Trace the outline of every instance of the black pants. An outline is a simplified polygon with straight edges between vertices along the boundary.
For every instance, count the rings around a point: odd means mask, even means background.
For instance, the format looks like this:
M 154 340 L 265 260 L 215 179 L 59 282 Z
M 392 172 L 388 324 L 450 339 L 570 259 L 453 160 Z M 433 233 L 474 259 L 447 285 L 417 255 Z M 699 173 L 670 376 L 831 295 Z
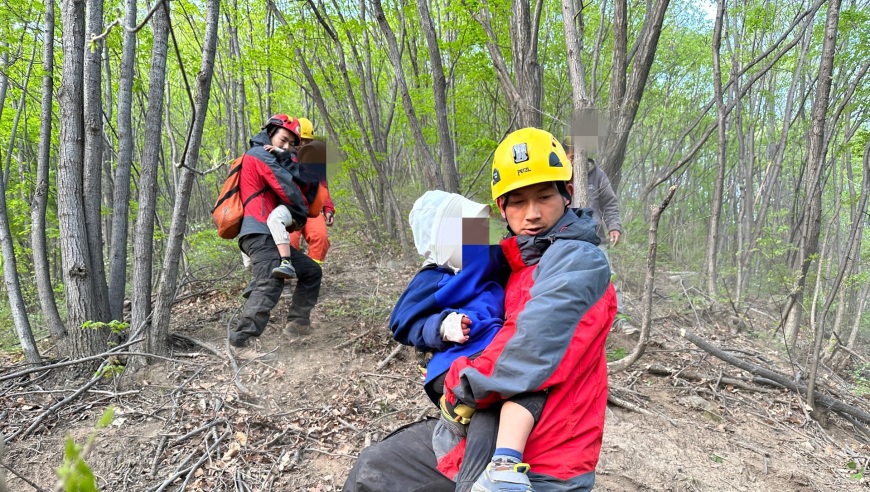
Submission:
M 259 337 L 264 331 L 272 310 L 280 298 L 284 285 L 284 280 L 272 277 L 272 270 L 280 265 L 281 257 L 270 234 L 250 234 L 239 239 L 239 248 L 251 258 L 254 288 L 244 305 L 239 321 L 234 331 L 229 334 L 230 345 L 243 346 L 250 337 Z M 310 324 L 310 314 L 318 299 L 322 276 L 322 269 L 318 264 L 299 251 L 291 247 L 291 260 L 297 273 L 297 280 L 292 299 L 292 304 L 288 320 L 294 320 L 304 324 Z
M 342 490 L 344 492 L 452 492 L 460 490 L 468 490 L 473 483 L 453 482 L 442 475 L 438 470 L 432 443 L 433 432 L 438 419 L 429 419 L 404 426 L 377 443 L 363 450 L 350 472 Z M 537 492 L 588 492 L 593 489 L 595 475 L 593 471 L 565 481 L 532 472 L 528 475 Z M 469 425 L 469 435 L 475 432 L 475 425 L 487 427 L 498 424 L 499 412 L 493 408 L 476 412 Z M 481 458 L 469 456 L 467 449 L 463 460 Z M 491 457 L 491 452 L 483 461 L 484 467 Z

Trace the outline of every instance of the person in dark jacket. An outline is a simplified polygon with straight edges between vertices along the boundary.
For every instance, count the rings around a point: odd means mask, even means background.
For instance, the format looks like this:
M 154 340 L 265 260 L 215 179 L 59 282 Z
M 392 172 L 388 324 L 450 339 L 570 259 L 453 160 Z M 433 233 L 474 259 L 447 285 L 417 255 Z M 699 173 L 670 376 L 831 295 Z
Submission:
M 612 278 L 616 277 L 608 251 L 619 244 L 622 238 L 622 224 L 620 215 L 618 199 L 609 179 L 604 171 L 592 158 L 587 158 L 587 173 L 588 197 L 587 208 L 591 209 L 597 225 L 596 230 L 600 240 L 599 247 L 604 253 L 611 268 Z M 614 324 L 627 334 L 637 333 L 637 329 L 632 326 L 620 316 Z M 569 162 L 573 161 L 574 149 L 571 136 L 567 136 L 562 140 Z M 619 287 L 619 282 L 613 281 L 616 290 L 618 307 L 618 313 L 623 313 L 622 293 Z
M 509 236 L 499 244 L 511 270 L 505 289 L 505 324 L 477 358 L 461 357 L 454 361 L 446 373 L 441 419 L 418 422 L 402 428 L 361 453 L 344 486 L 344 491 L 398 492 L 412 490 L 445 491 L 461 490 L 453 480 L 467 455 L 464 441 L 444 454 L 437 452 L 437 429 L 466 417 L 471 409 L 469 435 L 482 416 L 489 420 L 504 400 L 524 393 L 547 391 L 547 402 L 527 441 L 523 456 L 493 456 L 483 475 L 473 484 L 471 491 L 515 490 L 544 492 L 591 491 L 603 435 L 607 393 L 606 338 L 616 313 L 616 300 L 606 259 L 597 246 L 599 241 L 590 211 L 569 209 L 573 189 L 571 166 L 559 141 L 543 129 L 525 128 L 508 135 L 494 152 L 492 172 L 492 195 L 508 225 Z
M 286 206 L 296 227 L 305 226 L 309 212 L 309 204 L 315 201 L 319 184 L 307 182 L 301 175 L 292 150 L 299 142 L 299 122 L 283 113 L 272 117 L 250 141 L 250 149 L 245 153 L 240 176 L 240 196 L 245 204 L 245 213 L 239 237 L 239 248 L 252 260 L 253 289 L 246 300 L 237 325 L 229 334 L 229 342 L 238 357 L 249 359 L 271 357 L 251 344 L 264 332 L 272 310 L 280 297 L 284 284 L 284 279 L 273 277 L 271 272 L 281 264 L 281 258 L 267 223 L 269 215 L 278 205 Z M 322 274 L 321 267 L 299 251 L 291 248 L 291 260 L 296 270 L 297 281 L 292 300 L 292 305 L 285 330 L 292 333 L 307 333 L 310 328 L 310 314 L 318 299 Z M 265 146 L 271 146 L 281 151 L 268 151 Z

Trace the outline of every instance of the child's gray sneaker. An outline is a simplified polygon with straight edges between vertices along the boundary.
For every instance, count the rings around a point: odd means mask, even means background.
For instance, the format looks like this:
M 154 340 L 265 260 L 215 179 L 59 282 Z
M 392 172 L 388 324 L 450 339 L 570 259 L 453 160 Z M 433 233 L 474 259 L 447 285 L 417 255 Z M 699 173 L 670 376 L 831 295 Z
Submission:
M 530 468 L 529 464 L 523 463 L 512 464 L 514 465 L 508 469 L 495 468 L 494 463 L 490 463 L 484 472 L 473 485 L 471 491 L 474 492 L 534 492 L 529 481 L 527 474 Z
M 281 279 L 285 279 L 296 278 L 296 273 L 294 268 L 292 264 L 289 260 L 282 260 L 280 265 L 272 270 L 272 277 Z

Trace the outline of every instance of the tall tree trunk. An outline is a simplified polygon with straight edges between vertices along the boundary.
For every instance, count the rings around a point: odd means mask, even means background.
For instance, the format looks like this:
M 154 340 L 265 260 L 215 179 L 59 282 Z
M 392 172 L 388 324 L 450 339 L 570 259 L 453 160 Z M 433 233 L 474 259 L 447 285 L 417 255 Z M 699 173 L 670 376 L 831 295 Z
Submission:
M 13 121 L 10 138 L 5 159 L 4 171 L 3 175 L 4 187 L 8 187 L 8 182 L 10 173 L 11 157 L 14 149 L 14 145 L 21 116 L 26 105 L 26 98 L 28 94 L 26 87 L 28 87 L 33 65 L 36 58 L 36 53 L 37 43 L 34 41 L 31 57 L 27 67 L 22 86 L 22 90 Z M 21 175 L 21 179 L 25 178 Z
M 206 29 L 203 45 L 203 57 L 197 80 L 196 96 L 194 119 L 174 206 L 172 221 L 164 255 L 162 273 L 149 340 L 154 353 L 160 355 L 166 354 L 168 350 L 169 322 L 171 307 L 174 301 L 178 278 L 178 269 L 187 221 L 190 194 L 196 175 L 196 169 L 211 87 L 216 50 L 220 0 L 207 0 Z
M 435 29 L 428 5 L 429 0 L 417 0 L 417 9 L 426 40 L 432 69 L 435 112 L 440 151 L 442 173 L 447 192 L 459 193 L 459 178 L 454 151 L 454 140 L 451 133 L 448 121 L 448 111 L 446 93 L 446 81 L 441 58 L 441 54 Z
M 87 24 L 85 44 L 87 48 L 84 52 L 84 74 L 83 81 L 84 103 L 84 157 L 83 191 L 85 222 L 87 234 L 90 280 L 93 286 L 94 321 L 109 321 L 108 296 L 103 258 L 102 217 L 101 213 L 102 195 L 103 122 L 101 73 L 103 40 L 90 41 L 100 35 L 103 27 L 103 0 L 87 0 Z
M 422 160 L 424 170 L 427 177 L 427 186 L 439 189 L 444 189 L 444 182 L 440 167 L 435 161 L 422 133 L 421 126 L 416 114 L 406 81 L 400 53 L 395 35 L 386 18 L 380 0 L 372 0 L 370 4 L 374 9 L 376 19 L 387 41 L 388 53 L 395 72 L 395 77 L 401 94 L 406 115 L 414 137 L 418 158 Z M 446 108 L 445 110 L 445 124 L 446 122 Z
M 572 89 L 572 118 L 576 130 L 580 129 L 578 125 L 584 119 L 594 114 L 587 89 L 585 78 L 585 67 L 581 58 L 582 49 L 583 29 L 578 29 L 577 22 L 563 22 L 570 85 Z M 588 187 L 587 154 L 589 150 L 580 140 L 578 135 L 574 135 L 572 142 L 574 149 L 572 166 L 574 179 L 573 206 L 584 207 L 588 205 Z M 562 0 L 562 19 L 576 19 L 581 26 L 583 21 L 582 12 L 578 10 L 574 0 Z
M 44 318 L 50 333 L 58 339 L 66 334 L 66 329 L 60 317 L 54 295 L 47 252 L 46 235 L 46 213 L 48 205 L 49 175 L 51 152 L 53 111 L 54 33 L 55 18 L 54 11 L 54 0 L 46 0 L 45 7 L 46 11 L 44 25 L 42 102 L 40 117 L 40 132 L 35 192 L 31 206 L 31 237 L 35 278 L 40 303 Z
M 61 4 L 63 31 L 63 56 L 61 82 L 58 92 L 58 101 L 60 112 L 60 130 L 57 178 L 57 194 L 61 257 L 66 300 L 68 333 L 61 350 L 73 357 L 82 357 L 98 353 L 106 347 L 106 338 L 97 330 L 81 328 L 84 322 L 95 318 L 94 285 L 89 252 L 87 231 L 83 209 L 83 171 L 84 141 L 83 96 L 82 91 L 85 30 L 84 13 L 84 0 L 67 0 Z
M 720 224 L 722 210 L 726 164 L 727 146 L 726 106 L 724 101 L 720 52 L 721 46 L 723 24 L 725 19 L 725 0 L 718 0 L 717 12 L 715 21 L 712 47 L 713 63 L 713 84 L 717 110 L 718 130 L 717 170 L 711 203 L 710 221 L 707 235 L 704 268 L 704 273 L 707 283 L 707 291 L 710 296 L 715 298 L 717 278 L 717 252 L 719 244 Z
M 840 0 L 829 0 L 817 85 L 816 96 L 812 107 L 810 132 L 808 137 L 807 158 L 806 200 L 801 231 L 799 256 L 800 262 L 796 289 L 790 294 L 791 309 L 787 312 L 786 331 L 786 339 L 789 346 L 793 346 L 799 330 L 806 277 L 814 256 L 818 250 L 822 199 L 822 179 L 825 169 L 824 139 L 825 125 L 833 71 L 834 56 L 838 32 L 837 27 L 840 15 Z M 819 354 L 823 336 L 823 323 L 816 323 L 807 394 L 809 404 L 813 406 Z
M 22 91 L 22 98 L 15 116 L 6 159 L 6 169 L 3 179 L 0 179 L 0 251 L 2 251 L 4 284 L 6 289 L 12 318 L 23 352 L 28 363 L 40 365 L 41 360 L 31 328 L 20 286 L 17 270 L 17 262 L 15 257 L 14 244 L 9 223 L 6 194 L 6 184 L 8 179 L 9 165 L 15 137 L 16 129 L 23 107 L 27 84 L 35 56 L 36 44 L 34 41 L 33 55 L 29 64 Z
M 629 55 L 627 49 L 627 33 L 628 25 L 626 0 L 614 0 L 614 41 L 611 84 L 608 98 L 609 128 L 600 157 L 602 167 L 610 179 L 614 191 L 618 191 L 628 140 L 655 56 L 666 11 L 669 5 L 669 0 L 658 0 L 653 4 L 647 3 L 647 11 L 642 28 L 636 40 L 629 71 Z
M 483 28 L 487 36 L 486 44 L 496 72 L 497 77 L 508 100 L 511 113 L 517 115 L 516 121 L 519 128 L 528 127 L 541 127 L 542 119 L 541 109 L 543 72 L 538 62 L 538 39 L 543 0 L 536 0 L 532 13 L 530 0 L 512 0 L 510 27 L 512 62 L 514 78 L 512 78 L 495 33 L 492 27 L 490 12 L 485 8 L 471 14 Z
M 137 0 L 126 0 L 125 24 L 118 94 L 117 126 L 118 142 L 118 162 L 115 172 L 114 184 L 110 263 L 109 300 L 110 318 L 118 320 L 122 319 L 125 293 L 127 257 L 127 243 L 129 216 L 130 184 L 133 153 L 133 136 L 131 112 L 133 79 L 136 60 L 136 33 L 129 31 L 137 24 Z M 149 97 L 149 106 L 155 103 Z M 160 128 L 160 120 L 155 124 Z M 161 6 L 157 11 L 163 11 Z

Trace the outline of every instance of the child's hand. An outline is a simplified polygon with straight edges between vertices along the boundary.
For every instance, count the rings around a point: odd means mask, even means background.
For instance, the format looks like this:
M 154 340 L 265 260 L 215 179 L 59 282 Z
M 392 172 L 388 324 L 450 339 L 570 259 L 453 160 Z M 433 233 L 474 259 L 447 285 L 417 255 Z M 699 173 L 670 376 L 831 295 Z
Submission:
M 469 339 L 471 320 L 464 315 L 456 312 L 452 312 L 443 320 L 440 329 L 443 341 L 450 341 L 461 344 L 467 342 Z
M 264 145 L 264 149 L 269 152 L 277 155 L 281 155 L 286 151 L 278 147 L 276 147 L 272 145 Z

